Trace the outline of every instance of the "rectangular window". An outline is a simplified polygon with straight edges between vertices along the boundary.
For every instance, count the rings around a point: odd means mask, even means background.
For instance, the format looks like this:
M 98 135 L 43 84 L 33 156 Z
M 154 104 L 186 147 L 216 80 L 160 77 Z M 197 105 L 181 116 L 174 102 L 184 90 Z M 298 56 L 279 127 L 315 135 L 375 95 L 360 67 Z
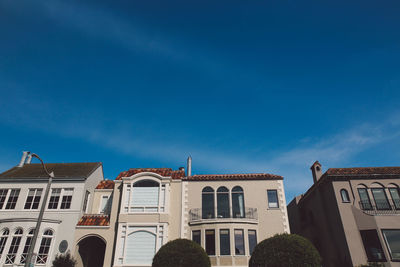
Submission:
M 383 235 L 385 239 L 386 244 L 390 253 L 392 260 L 396 261 L 400 261 L 400 230 L 398 229 L 396 230 L 382 230 Z
M 206 236 L 205 239 L 206 242 L 205 243 L 206 253 L 209 255 L 215 255 L 215 231 L 213 230 L 206 230 L 205 233 Z
M 59 188 L 54 188 L 52 190 L 48 206 L 48 209 L 57 209 L 61 193 L 61 189 Z
M 8 189 L 0 189 L 0 209 L 2 209 L 4 205 L 8 191 Z
M 192 231 L 192 240 L 201 246 L 201 231 L 199 230 L 195 230 L 197 231 Z
M 11 189 L 10 195 L 9 195 L 7 203 L 5 209 L 15 209 L 16 204 L 19 196 L 20 190 L 21 189 Z
M 365 251 L 367 255 L 368 261 L 373 262 L 379 262 L 386 261 L 384 253 L 376 230 L 361 230 L 360 232 L 364 247 Z
M 372 188 L 371 190 L 375 201 L 376 207 L 379 210 L 389 210 L 390 208 L 385 192 L 383 188 Z
M 249 251 L 251 256 L 253 252 L 255 247 L 257 244 L 257 239 L 256 230 L 248 230 L 249 247 Z
M 365 188 L 358 188 L 358 191 L 360 199 L 360 205 L 363 210 L 372 210 L 372 206 L 370 200 L 367 189 Z
M 24 209 L 38 209 L 42 192 L 42 189 L 29 189 L 28 195 L 25 204 Z
M 244 233 L 243 229 L 236 229 L 234 230 L 235 238 L 235 255 L 245 255 L 244 238 Z
M 61 205 L 60 209 L 70 209 L 72 200 L 73 190 L 72 188 L 66 188 L 68 189 L 63 189 L 63 193 Z
M 231 254 L 230 249 L 230 236 L 229 229 L 221 229 L 220 232 L 220 255 L 229 255 Z
M 267 190 L 268 200 L 268 207 L 271 208 L 279 208 L 277 192 L 277 190 Z
M 85 195 L 84 202 L 82 210 L 86 213 L 88 212 L 88 205 L 90 196 L 90 192 L 88 191 L 86 191 Z
M 108 196 L 102 196 L 101 204 L 100 209 L 100 213 L 105 213 L 106 211 L 108 199 Z
M 395 209 L 399 210 L 400 208 L 400 198 L 399 189 L 397 188 L 389 188 L 389 191 L 394 205 Z

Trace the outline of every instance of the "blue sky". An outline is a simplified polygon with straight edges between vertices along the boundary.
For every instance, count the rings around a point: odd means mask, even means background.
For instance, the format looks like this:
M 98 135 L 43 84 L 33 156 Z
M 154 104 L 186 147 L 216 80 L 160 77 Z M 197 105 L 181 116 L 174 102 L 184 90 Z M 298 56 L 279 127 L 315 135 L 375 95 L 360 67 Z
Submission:
M 0 134 L 0 172 L 18 164 L 23 149 L 35 152 L 47 162 L 102 161 L 106 178 L 113 179 L 122 171 L 136 167 L 166 167 L 177 168 L 185 165 L 187 156 L 192 154 L 194 174 L 266 172 L 284 176 L 287 200 L 304 191 L 313 183 L 309 166 L 318 159 L 325 169 L 332 167 L 373 166 L 399 166 L 400 150 L 400 1 L 390 1 L 241 1 L 62 1 L 58 0 L 24 1 L 2 0 L 0 4 Z

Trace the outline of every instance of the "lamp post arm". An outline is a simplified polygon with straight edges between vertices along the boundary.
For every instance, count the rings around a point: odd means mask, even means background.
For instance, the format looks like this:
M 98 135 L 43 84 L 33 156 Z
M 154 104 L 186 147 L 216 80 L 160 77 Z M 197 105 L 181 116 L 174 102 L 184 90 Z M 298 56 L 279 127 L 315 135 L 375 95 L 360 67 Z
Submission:
M 28 252 L 24 267 L 29 267 L 34 265 L 30 265 L 37 240 L 44 213 L 45 208 L 47 201 L 51 185 L 53 177 L 54 177 L 54 172 L 49 173 L 46 168 L 44 163 L 41 158 L 37 155 L 35 154 L 31 154 L 33 158 L 34 157 L 40 160 L 43 167 L 43 168 L 48 175 L 49 177 L 41 207 L 39 214 L 39 215 L 31 242 Z

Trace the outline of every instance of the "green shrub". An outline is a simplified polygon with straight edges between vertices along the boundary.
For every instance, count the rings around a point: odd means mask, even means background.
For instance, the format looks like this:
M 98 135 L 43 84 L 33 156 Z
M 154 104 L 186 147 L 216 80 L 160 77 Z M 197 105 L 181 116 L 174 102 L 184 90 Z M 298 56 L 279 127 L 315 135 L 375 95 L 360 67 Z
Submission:
M 75 267 L 77 262 L 76 261 L 71 255 L 68 251 L 66 254 L 58 254 L 55 258 L 52 263 L 52 267 Z
M 278 267 L 285 266 L 289 267 L 316 266 L 321 266 L 321 259 L 317 250 L 307 238 L 294 234 L 278 234 L 259 243 L 255 248 L 249 263 L 249 267 L 262 267 L 266 266 L 271 267 Z
M 156 254 L 153 259 L 152 267 L 211 267 L 210 261 L 208 256 L 202 247 L 196 243 L 190 240 L 184 239 L 177 239 L 172 241 L 171 241 L 164 245 L 160 249 Z

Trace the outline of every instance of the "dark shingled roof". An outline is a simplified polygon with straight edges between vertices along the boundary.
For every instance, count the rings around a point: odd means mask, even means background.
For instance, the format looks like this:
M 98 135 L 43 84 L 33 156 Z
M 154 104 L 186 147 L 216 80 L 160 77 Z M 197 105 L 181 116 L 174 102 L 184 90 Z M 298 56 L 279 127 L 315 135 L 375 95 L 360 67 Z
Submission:
M 220 180 L 274 180 L 278 179 L 280 180 L 284 178 L 282 176 L 265 173 L 250 173 L 248 174 L 228 174 L 206 175 L 196 175 L 190 176 L 185 178 L 185 180 L 192 181 L 208 181 L 215 180 L 213 181 Z
M 100 162 L 94 162 L 92 163 L 46 163 L 45 165 L 49 173 L 54 172 L 55 178 L 59 178 L 78 177 L 86 178 L 92 174 L 98 167 L 102 165 Z M 0 178 L 37 178 L 48 177 L 43 168 L 41 164 L 26 164 L 22 167 L 14 167 L 7 171 L 0 174 Z
M 166 177 L 170 177 L 173 179 L 181 179 L 186 176 L 185 175 L 185 171 L 183 170 L 173 170 L 170 168 L 132 168 L 127 171 L 122 172 L 117 176 L 116 180 L 122 180 L 123 177 L 129 177 L 136 174 L 144 172 L 149 172 L 156 173 L 162 176 Z
M 110 180 L 104 180 L 100 182 L 96 187 L 96 189 L 113 189 L 115 184 L 114 181 Z
M 339 175 L 347 175 L 351 176 L 356 175 L 354 176 L 361 175 L 385 175 L 389 174 L 391 175 L 396 174 L 400 174 L 400 167 L 354 167 L 352 168 L 332 168 L 328 169 L 324 175 L 332 176 Z
M 109 216 L 107 215 L 84 215 L 79 221 L 77 225 L 78 226 L 109 226 L 110 222 L 109 221 Z

